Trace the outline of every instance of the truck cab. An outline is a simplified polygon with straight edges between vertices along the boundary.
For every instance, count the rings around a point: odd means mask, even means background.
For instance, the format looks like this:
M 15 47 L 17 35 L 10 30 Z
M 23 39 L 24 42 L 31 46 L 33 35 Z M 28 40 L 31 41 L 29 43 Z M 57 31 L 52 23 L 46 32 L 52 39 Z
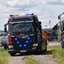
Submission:
M 13 56 L 14 55 L 17 53 L 27 52 L 32 51 L 36 51 L 41 52 L 43 50 L 47 51 L 45 50 L 47 50 L 47 46 L 46 42 L 42 41 L 42 34 L 41 23 L 38 19 L 37 15 L 31 14 L 27 14 L 22 16 L 17 15 L 19 16 L 15 15 L 10 15 L 10 17 L 7 24 L 5 24 L 4 27 L 5 32 L 9 33 L 8 34 L 8 52 L 11 53 L 9 54 Z M 7 30 L 7 26 L 8 24 L 8 32 Z

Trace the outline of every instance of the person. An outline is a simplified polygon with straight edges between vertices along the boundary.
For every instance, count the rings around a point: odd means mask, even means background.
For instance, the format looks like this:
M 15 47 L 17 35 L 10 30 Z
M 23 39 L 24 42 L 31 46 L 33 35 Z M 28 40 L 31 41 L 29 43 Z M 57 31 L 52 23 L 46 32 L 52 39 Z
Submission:
M 53 39 L 56 39 L 57 41 L 57 35 L 55 31 L 53 31 Z
M 52 31 L 49 31 L 50 40 L 51 42 L 53 38 L 53 34 Z

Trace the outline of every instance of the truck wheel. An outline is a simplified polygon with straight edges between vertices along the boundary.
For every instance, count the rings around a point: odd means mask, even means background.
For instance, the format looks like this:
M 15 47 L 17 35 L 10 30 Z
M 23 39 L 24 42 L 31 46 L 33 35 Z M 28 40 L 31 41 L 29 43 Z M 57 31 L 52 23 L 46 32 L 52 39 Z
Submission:
M 47 50 L 47 45 L 46 43 L 44 52 L 48 51 Z
M 41 46 L 40 53 L 44 52 L 43 51 L 42 48 L 42 44 Z
M 42 44 L 40 44 L 38 52 L 39 54 L 43 52 L 42 48 Z
M 7 49 L 9 47 L 5 47 L 4 45 L 4 49 Z
M 7 49 L 8 47 L 8 46 L 5 42 L 3 45 L 4 49 Z
M 11 56 L 15 56 L 16 53 L 10 53 Z
M 48 51 L 47 50 L 47 39 L 45 42 L 45 47 L 44 52 Z

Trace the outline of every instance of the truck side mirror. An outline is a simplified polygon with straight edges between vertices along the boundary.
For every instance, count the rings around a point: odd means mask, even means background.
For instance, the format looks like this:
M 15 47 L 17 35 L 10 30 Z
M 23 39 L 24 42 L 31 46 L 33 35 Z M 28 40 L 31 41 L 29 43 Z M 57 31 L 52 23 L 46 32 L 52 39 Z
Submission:
M 37 22 L 36 25 L 36 27 L 39 27 L 39 22 Z
M 6 28 L 7 24 L 5 24 L 4 27 L 4 32 L 7 32 L 7 26 Z
M 4 32 L 7 32 L 7 28 L 4 28 Z
M 41 22 L 38 22 L 37 25 L 38 29 L 41 30 Z
M 41 24 L 41 21 L 38 22 Z
M 59 14 L 58 18 L 59 20 L 61 16 Z

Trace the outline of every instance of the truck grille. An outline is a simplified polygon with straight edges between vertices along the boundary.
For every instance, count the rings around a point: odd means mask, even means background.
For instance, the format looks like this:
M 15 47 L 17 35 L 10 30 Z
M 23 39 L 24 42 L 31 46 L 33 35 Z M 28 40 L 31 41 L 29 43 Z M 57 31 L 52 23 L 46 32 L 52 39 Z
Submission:
M 33 37 L 23 38 L 17 38 L 13 37 L 12 40 L 13 41 L 14 49 L 18 50 L 31 49 L 34 42 L 33 38 L 34 39 Z

